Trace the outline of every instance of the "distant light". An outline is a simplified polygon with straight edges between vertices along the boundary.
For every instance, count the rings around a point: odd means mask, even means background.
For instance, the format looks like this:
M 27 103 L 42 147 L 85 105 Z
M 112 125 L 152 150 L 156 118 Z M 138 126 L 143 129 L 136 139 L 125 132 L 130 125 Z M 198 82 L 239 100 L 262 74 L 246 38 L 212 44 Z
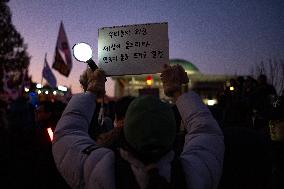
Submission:
M 58 93 L 55 91 L 53 91 L 53 95 L 56 95 Z
M 151 75 L 148 75 L 146 78 L 146 83 L 149 87 L 150 86 L 153 84 L 153 79 Z
M 82 43 L 78 43 L 73 46 L 73 54 L 74 56 L 78 61 L 85 62 L 92 58 L 92 51 L 91 47 L 87 43 L 81 42 Z
M 38 94 L 41 94 L 41 90 L 38 90 Z
M 210 99 L 204 98 L 206 99 L 203 99 L 204 104 L 208 105 L 209 106 L 213 106 L 218 103 L 217 99 Z
M 29 92 L 29 89 L 25 87 L 24 90 L 25 92 Z
M 31 92 L 30 91 L 29 96 L 33 97 L 37 95 L 36 94 L 35 92 Z
M 208 98 L 207 104 L 208 106 L 212 106 L 218 103 L 217 102 L 215 99 L 211 99 L 209 100 Z
M 234 91 L 234 87 L 232 86 L 231 85 L 229 89 L 231 90 L 229 91 Z
M 47 131 L 49 135 L 51 141 L 53 141 L 53 132 L 51 128 L 49 128 L 51 127 L 47 128 Z
M 146 83 L 148 86 L 152 85 L 153 81 L 152 83 L 152 80 L 147 80 Z
M 41 88 L 44 87 L 40 84 L 36 84 L 36 88 Z
M 48 94 L 50 92 L 46 91 L 45 90 L 45 94 Z
M 66 92 L 67 91 L 67 87 L 59 85 L 58 87 L 58 91 L 59 90 Z

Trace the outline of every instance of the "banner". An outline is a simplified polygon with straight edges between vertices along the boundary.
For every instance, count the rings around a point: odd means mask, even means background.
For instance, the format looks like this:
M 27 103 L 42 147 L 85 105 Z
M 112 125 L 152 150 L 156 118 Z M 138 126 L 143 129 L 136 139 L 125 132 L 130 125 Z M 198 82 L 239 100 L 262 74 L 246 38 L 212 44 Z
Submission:
M 44 64 L 44 66 L 42 72 L 42 76 L 52 88 L 56 88 L 57 84 L 56 78 L 48 64 L 46 57 L 48 55 L 45 55 Z
M 169 51 L 168 28 L 168 23 L 151 23 L 149 24 L 130 25 L 124 26 L 105 27 L 99 29 L 98 46 L 98 56 L 99 60 L 98 67 L 103 69 L 108 76 L 123 75 L 130 74 L 128 75 L 141 74 L 158 73 L 162 71 L 164 64 L 169 64 Z
M 64 27 L 62 22 L 61 22 L 58 35 L 55 51 L 54 60 L 52 67 L 53 68 L 59 72 L 61 74 L 67 77 L 68 77 L 71 71 L 72 67 L 72 59 L 71 52 L 67 38 L 66 31 L 65 33 Z

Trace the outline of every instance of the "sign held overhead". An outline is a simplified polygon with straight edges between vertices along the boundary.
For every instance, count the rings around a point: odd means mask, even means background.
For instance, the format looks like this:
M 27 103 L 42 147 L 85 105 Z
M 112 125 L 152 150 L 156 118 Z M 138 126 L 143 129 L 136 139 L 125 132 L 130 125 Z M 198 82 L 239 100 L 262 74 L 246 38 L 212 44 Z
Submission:
M 131 75 L 151 73 L 158 73 L 162 71 L 164 64 L 169 64 L 169 51 L 168 28 L 168 23 L 150 23 L 148 24 L 131 25 L 123 26 L 105 27 L 99 29 L 98 46 L 98 58 L 99 60 L 98 67 L 103 69 L 108 76 L 123 75 Z

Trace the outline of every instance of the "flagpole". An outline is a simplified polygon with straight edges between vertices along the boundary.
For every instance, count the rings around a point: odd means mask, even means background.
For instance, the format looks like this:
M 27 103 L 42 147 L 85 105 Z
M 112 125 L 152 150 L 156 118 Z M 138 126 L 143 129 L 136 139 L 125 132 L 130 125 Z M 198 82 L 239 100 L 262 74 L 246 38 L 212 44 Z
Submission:
M 43 83 L 43 74 L 41 74 L 41 86 L 44 86 L 42 85 Z M 47 54 L 46 52 L 45 55 L 45 59 L 46 61 Z M 44 69 L 45 64 L 45 60 L 44 62 L 43 69 Z
M 42 87 L 43 79 L 43 75 L 41 78 L 41 85 Z

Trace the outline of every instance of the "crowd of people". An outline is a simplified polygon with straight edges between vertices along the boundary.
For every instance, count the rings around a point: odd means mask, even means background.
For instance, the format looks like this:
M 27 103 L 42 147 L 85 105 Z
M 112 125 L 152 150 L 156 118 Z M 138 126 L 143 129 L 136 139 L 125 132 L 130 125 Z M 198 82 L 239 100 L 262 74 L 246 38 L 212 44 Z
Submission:
M 270 84 L 267 81 L 266 75 L 260 74 L 256 80 L 250 76 L 245 78 L 241 76 L 236 79 L 231 79 L 230 84 L 224 92 L 219 98 L 218 106 L 215 107 L 216 117 L 221 127 L 229 127 L 233 126 L 244 127 L 248 127 L 256 129 L 261 129 L 267 125 L 267 120 L 269 119 L 268 114 L 272 106 L 273 101 L 277 98 L 277 94 L 275 88 Z
M 182 85 L 188 83 L 188 77 L 182 66 L 165 67 L 161 75 L 165 94 L 173 99 L 174 104 L 170 104 L 154 97 L 148 96 L 137 97 L 131 96 L 126 96 L 105 104 L 101 100 L 105 93 L 105 76 L 103 71 L 99 69 L 95 71 L 86 70 L 79 79 L 84 90 L 82 94 L 74 95 L 68 104 L 58 101 L 42 101 L 35 106 L 29 103 L 29 99 L 23 97 L 13 101 L 1 97 L 0 104 L 0 168 L 1 185 L 10 188 L 154 188 L 216 188 L 220 189 L 231 188 L 241 189 L 250 188 L 284 188 L 283 182 L 284 174 L 284 145 L 284 99 L 283 94 L 278 96 L 273 86 L 268 83 L 265 75 L 260 75 L 256 80 L 251 77 L 240 77 L 230 80 L 230 88 L 225 89 L 219 96 L 218 103 L 214 106 L 205 106 L 198 95 L 190 90 L 184 94 L 181 89 Z
M 52 139 L 52 135 L 49 134 L 55 127 L 66 105 L 58 101 L 53 102 L 49 101 L 43 101 L 35 106 L 32 105 L 27 98 L 23 97 L 7 104 L 2 102 L 0 142 L 1 148 L 1 167 L 0 172 L 1 188 L 69 188 L 68 186 L 58 172 L 53 160 L 51 143 Z M 2 111 L 5 107 L 6 111 Z

